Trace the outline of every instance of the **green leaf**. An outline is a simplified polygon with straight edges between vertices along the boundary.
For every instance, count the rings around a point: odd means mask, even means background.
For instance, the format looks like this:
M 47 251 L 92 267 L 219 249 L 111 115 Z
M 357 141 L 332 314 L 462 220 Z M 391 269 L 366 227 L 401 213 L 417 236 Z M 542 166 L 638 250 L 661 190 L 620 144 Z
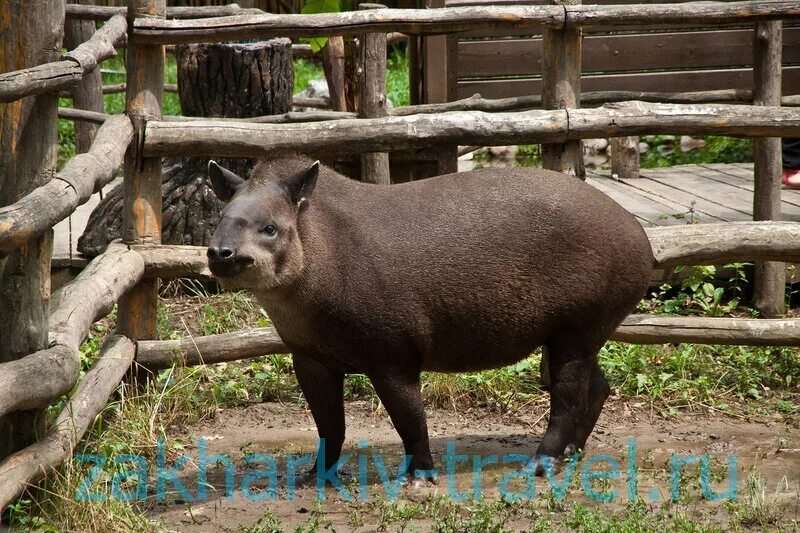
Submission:
M 337 13 L 341 11 L 339 0 L 307 0 L 305 5 L 301 11 L 302 14 Z M 313 53 L 317 53 L 324 47 L 327 42 L 327 37 L 316 37 L 314 38 L 302 39 L 310 43 Z

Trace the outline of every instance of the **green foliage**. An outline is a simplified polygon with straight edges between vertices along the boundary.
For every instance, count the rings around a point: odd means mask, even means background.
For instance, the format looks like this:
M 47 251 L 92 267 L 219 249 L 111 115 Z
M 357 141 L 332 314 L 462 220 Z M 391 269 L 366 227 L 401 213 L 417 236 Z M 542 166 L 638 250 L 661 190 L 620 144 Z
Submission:
M 316 79 L 324 78 L 324 72 L 322 66 L 318 63 L 312 60 L 302 58 L 294 59 L 295 82 L 294 93 L 300 92 L 306 89 L 309 81 Z
M 649 142 L 651 150 L 641 155 L 641 168 L 667 167 L 676 165 L 749 162 L 753 161 L 754 144 L 752 139 L 716 136 L 699 137 L 707 142 L 704 147 L 687 152 L 682 152 L 678 146 L 675 136 L 665 135 L 655 135 Z
M 408 106 L 410 103 L 409 78 L 409 62 L 407 52 L 405 48 L 393 47 L 387 58 L 387 74 L 386 85 L 387 97 L 395 107 Z
M 339 13 L 342 9 L 339 0 L 306 0 L 305 6 L 302 9 L 301 14 Z M 303 39 L 310 43 L 313 53 L 319 52 L 325 45 L 328 39 L 324 37 L 317 37 L 315 38 Z
M 689 274 L 682 280 L 678 291 L 670 284 L 662 284 L 657 291 L 652 293 L 650 300 L 643 300 L 639 307 L 639 311 L 657 314 L 665 314 L 719 316 L 726 315 L 736 310 L 739 305 L 743 287 L 747 284 L 746 269 L 750 264 L 741 262 L 724 265 L 728 269 L 732 269 L 733 273 L 724 287 L 715 279 L 717 272 L 716 267 L 710 265 L 690 267 Z M 677 274 L 684 271 L 684 267 L 676 267 L 673 271 Z

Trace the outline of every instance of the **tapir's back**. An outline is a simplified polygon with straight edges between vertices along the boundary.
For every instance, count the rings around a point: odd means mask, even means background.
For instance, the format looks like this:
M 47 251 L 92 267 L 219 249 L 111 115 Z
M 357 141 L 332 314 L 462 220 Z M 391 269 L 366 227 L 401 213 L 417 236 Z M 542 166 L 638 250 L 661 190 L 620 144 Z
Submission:
M 322 174 L 310 206 L 301 223 L 307 267 L 298 305 L 285 316 L 283 332 L 280 310 L 270 310 L 282 335 L 291 346 L 294 336 L 300 344 L 360 352 L 356 366 L 370 366 L 376 357 L 420 357 L 424 369 L 467 370 L 500 366 L 518 360 L 555 335 L 567 335 L 576 328 L 607 337 L 644 294 L 652 267 L 652 255 L 647 237 L 632 215 L 601 193 L 578 179 L 542 170 L 490 169 L 450 175 L 386 187 L 352 184 Z

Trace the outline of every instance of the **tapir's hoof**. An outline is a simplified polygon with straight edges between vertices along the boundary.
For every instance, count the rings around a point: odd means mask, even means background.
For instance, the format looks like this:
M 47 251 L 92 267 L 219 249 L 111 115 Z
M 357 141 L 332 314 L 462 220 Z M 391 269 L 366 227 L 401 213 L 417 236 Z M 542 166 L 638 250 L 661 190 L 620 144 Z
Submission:
M 317 487 L 318 479 L 316 465 L 305 472 L 300 474 L 296 478 L 296 484 L 297 488 Z M 354 479 L 354 475 L 349 467 L 345 465 L 337 470 L 336 476 L 343 485 L 347 485 Z
M 417 472 L 412 476 L 407 473 L 402 476 L 402 485 L 414 489 L 426 487 L 433 487 L 438 486 L 438 476 L 427 471 L 423 472 Z
M 560 460 L 547 455 L 537 456 L 534 460 L 530 462 L 521 469 L 524 473 L 529 474 L 533 472 L 535 476 L 544 477 L 549 470 L 551 475 L 558 474 L 561 470 L 564 461 L 580 460 L 581 453 L 573 444 L 567 446 Z

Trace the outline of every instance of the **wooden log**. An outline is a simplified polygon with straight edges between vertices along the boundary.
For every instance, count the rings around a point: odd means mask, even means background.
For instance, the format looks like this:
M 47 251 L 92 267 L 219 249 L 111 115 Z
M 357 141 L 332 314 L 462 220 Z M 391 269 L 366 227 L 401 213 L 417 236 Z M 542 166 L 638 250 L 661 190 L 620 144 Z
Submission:
M 754 35 L 754 104 L 764 106 L 780 106 L 782 90 L 782 21 L 768 21 L 756 23 Z M 781 190 L 782 154 L 780 137 L 755 139 L 754 166 L 755 171 L 753 201 L 753 220 L 781 220 Z M 785 312 L 785 294 L 786 272 L 784 264 L 772 262 L 757 262 L 755 266 L 753 305 L 761 314 L 768 318 L 780 316 Z
M 86 72 L 76 86 L 72 89 L 73 101 L 73 106 L 77 109 L 87 110 L 102 113 L 104 112 L 104 103 L 102 93 L 102 81 L 100 69 L 95 68 L 90 72 Z M 64 45 L 68 49 L 73 49 L 90 40 L 96 30 L 96 23 L 91 20 L 74 19 L 66 22 L 65 27 Z M 88 152 L 98 128 L 97 124 L 90 122 L 80 122 L 75 125 L 75 150 L 78 154 Z M 85 4 L 90 0 L 75 0 L 76 2 Z
M 253 124 L 218 120 L 187 123 L 158 121 L 148 123 L 144 146 L 145 156 L 180 155 L 239 157 L 255 157 L 276 149 L 298 150 L 310 153 L 355 153 L 369 151 L 401 150 L 439 144 L 464 145 L 501 145 L 537 142 L 562 142 L 567 139 L 576 139 L 651 134 L 703 134 L 761 136 L 800 136 L 800 111 L 791 109 L 727 105 L 680 105 L 628 102 L 606 105 L 596 109 L 580 109 L 507 113 L 451 112 L 435 115 L 421 115 L 299 124 Z
M 800 319 L 788 320 L 777 320 L 670 316 L 630 315 L 612 336 L 611 340 L 641 344 L 657 344 L 681 342 L 693 343 L 759 346 L 800 346 Z M 150 370 L 167 368 L 173 365 L 186 366 L 234 361 L 289 351 L 273 327 L 263 327 L 222 334 L 163 341 L 139 341 L 137 349 L 136 362 Z
M 398 32 L 408 34 L 438 34 L 489 28 L 506 29 L 537 29 L 563 27 L 565 20 L 563 8 L 555 6 L 527 6 L 503 8 L 486 7 L 472 8 L 453 8 L 429 10 L 421 9 L 388 9 L 378 12 L 370 11 L 350 11 L 338 13 L 295 15 L 262 15 L 221 17 L 198 20 L 167 21 L 135 20 L 134 27 L 137 41 L 145 43 L 175 44 L 201 41 L 212 42 L 280 37 L 326 37 L 374 32 Z
M 654 254 L 656 268 L 666 268 L 682 265 L 711 264 L 723 264 L 736 261 L 761 260 L 800 262 L 800 222 L 735 222 L 731 223 L 705 224 L 645 228 Z
M 45 234 L 57 223 L 71 214 L 77 206 L 87 202 L 92 194 L 114 179 L 128 146 L 133 138 L 133 128 L 129 119 L 124 115 L 116 115 L 109 118 L 98 131 L 95 141 L 88 152 L 73 157 L 54 178 L 31 192 L 13 204 L 0 208 L 0 254 L 7 253 L 23 245 L 32 238 Z
M 779 19 L 793 19 L 800 16 L 800 6 L 795 0 L 776 1 L 725 2 L 692 2 L 677 4 L 668 3 L 645 5 L 637 5 L 635 9 L 628 5 L 592 5 L 566 6 L 567 25 L 580 27 L 607 26 L 621 27 L 628 26 L 680 25 L 685 24 L 710 25 L 750 22 Z
M 164 81 L 164 48 L 159 45 L 146 45 L 133 38 L 127 47 L 126 60 L 127 81 L 126 100 L 126 112 L 134 126 L 134 141 L 136 149 L 129 150 L 125 157 L 125 172 L 123 184 L 122 239 L 126 244 L 150 243 L 159 244 L 161 240 L 162 210 L 161 159 L 157 157 L 144 157 L 139 147 L 145 132 L 145 125 L 148 121 L 161 119 Z M 157 305 L 157 280 L 145 280 L 124 296 L 119 303 L 119 313 L 118 328 L 119 332 L 134 340 L 152 338 L 156 333 Z M 166 12 L 166 0 L 127 0 L 127 16 L 131 26 L 135 20 L 163 20 Z
M 173 365 L 187 365 L 212 364 L 256 357 L 278 353 L 289 353 L 274 327 L 262 327 L 215 335 L 185 338 L 180 340 L 164 341 L 139 341 L 136 362 L 150 370 L 167 368 Z
M 88 372 L 49 430 L 39 442 L 12 455 L 0 464 L 0 509 L 1 511 L 30 485 L 37 482 L 70 457 L 84 434 L 107 404 L 109 398 L 132 363 L 136 350 L 133 342 L 122 336 L 112 335 L 106 341 L 101 349 L 101 356 Z
M 721 318 L 678 316 L 630 315 L 612 335 L 611 340 L 639 344 L 690 343 L 724 345 L 763 346 L 800 346 L 800 319 L 786 320 L 761 319 Z
M 580 27 L 566 27 L 545 30 L 543 38 L 542 73 L 542 108 L 549 109 L 580 108 L 580 96 L 582 35 Z M 583 146 L 581 140 L 566 140 L 562 143 L 554 144 L 547 143 L 541 145 L 542 157 L 542 164 L 544 168 L 585 179 L 585 171 L 583 159 Z M 552 5 L 579 5 L 582 0 L 549 0 Z
M 130 247 L 142 256 L 145 267 L 145 277 L 150 278 L 170 279 L 185 278 L 204 278 L 211 279 L 212 275 L 208 267 L 206 252 L 208 248 L 199 246 L 161 245 L 148 245 L 135 245 Z
M 66 54 L 66 60 L 47 63 L 33 67 L 0 74 L 0 102 L 11 102 L 27 96 L 51 92 L 75 84 L 87 73 L 93 71 L 101 61 L 116 56 L 114 45 L 125 39 L 127 30 L 127 24 L 124 17 L 116 16 L 111 19 L 87 41 Z
M 639 178 L 640 161 L 639 148 L 639 136 L 627 136 L 625 137 L 612 137 L 610 140 L 610 152 L 612 177 L 619 179 L 634 179 Z
M 236 2 L 227 5 L 217 6 L 176 6 L 167 8 L 165 16 L 169 19 L 189 19 L 252 14 L 264 14 L 263 10 L 257 9 L 240 7 Z M 116 15 L 126 15 L 126 8 L 114 6 L 84 5 L 69 3 L 65 6 L 66 20 L 87 20 L 102 21 L 107 20 Z
M 359 118 L 378 118 L 386 116 L 386 81 L 387 61 L 386 52 L 387 42 L 385 33 L 369 33 L 361 36 L 360 41 L 359 59 L 360 73 L 359 79 L 360 87 L 360 95 Z M 360 172 L 360 179 L 364 182 L 386 185 L 391 184 L 389 160 L 389 154 L 385 152 L 371 152 L 362 154 L 360 158 L 361 167 Z M 360 9 L 364 10 L 387 9 L 381 4 L 361 4 Z
M 330 96 L 328 105 L 335 111 L 343 112 L 348 111 L 345 89 L 345 45 L 342 36 L 333 36 L 328 39 L 323 49 L 323 66 Z M 303 104 L 296 103 L 298 106 Z
M 429 10 L 421 9 L 388 9 L 378 14 L 369 11 L 306 15 L 269 15 L 235 16 L 193 20 L 159 21 L 143 19 L 135 21 L 134 30 L 137 40 L 146 43 L 174 44 L 199 41 L 210 42 L 276 37 L 323 37 L 374 32 L 398 32 L 406 34 L 443 34 L 481 29 L 524 30 L 532 31 L 601 25 L 614 26 L 642 26 L 666 24 L 685 24 L 712 25 L 726 23 L 742 23 L 780 18 L 789 19 L 800 17 L 800 5 L 794 0 L 772 1 L 704 2 L 701 8 L 694 4 L 665 4 L 643 5 L 634 10 L 627 6 L 501 6 L 455 7 Z
M 0 416 L 18 410 L 43 406 L 69 391 L 76 383 L 80 370 L 80 357 L 79 348 L 93 322 L 109 313 L 119 298 L 142 278 L 144 271 L 144 261 L 141 255 L 117 243 L 111 245 L 106 253 L 96 258 L 71 282 L 52 295 L 49 340 L 46 348 L 11 362 L 0 364 Z
M 19 249 L 0 259 L 0 315 L 3 323 L 0 329 L 0 367 L 16 364 L 24 356 L 47 346 L 47 315 L 50 286 L 50 262 L 52 251 L 52 235 L 48 233 L 29 240 Z M 57 94 L 38 96 L 0 105 L 0 206 L 12 204 L 50 180 L 57 161 Z M 62 42 L 63 8 L 60 0 L 43 0 L 37 3 L 37 9 L 31 9 L 26 0 L 4 0 L 0 5 L 0 72 L 23 70 L 58 58 Z M 36 440 L 44 426 L 42 413 L 38 411 L 18 412 L 6 417 L 0 411 L 0 459 Z M 5 83 L 0 80 L 0 93 L 6 89 Z

